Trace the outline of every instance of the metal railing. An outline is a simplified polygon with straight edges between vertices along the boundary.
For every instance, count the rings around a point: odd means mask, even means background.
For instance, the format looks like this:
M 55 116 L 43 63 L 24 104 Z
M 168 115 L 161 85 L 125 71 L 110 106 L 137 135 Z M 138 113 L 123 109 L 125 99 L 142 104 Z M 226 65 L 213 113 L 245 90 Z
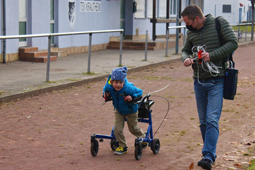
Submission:
M 92 31 L 74 32 L 55 33 L 43 34 L 39 34 L 21 35 L 16 35 L 4 36 L 0 36 L 0 40 L 3 39 L 16 39 L 23 38 L 48 37 L 48 46 L 47 63 L 46 78 L 46 82 L 50 81 L 49 80 L 50 70 L 50 61 L 51 43 L 51 37 L 58 36 L 74 35 L 85 34 L 89 34 L 89 43 L 88 62 L 88 68 L 87 72 L 90 73 L 91 55 L 91 54 L 92 34 L 105 33 L 120 32 L 120 52 L 119 61 L 119 65 L 122 65 L 122 40 L 124 29 L 117 29 L 113 30 L 104 30 Z
M 169 33 L 169 29 L 176 29 L 176 34 L 179 34 L 179 30 L 177 29 L 184 28 L 183 39 L 183 45 L 185 44 L 186 30 L 186 26 L 171 26 L 169 27 L 168 27 L 166 39 L 166 51 L 165 56 L 168 56 L 168 49 Z M 245 41 L 247 41 L 247 34 L 248 34 L 247 30 L 247 26 L 251 26 L 253 24 L 251 23 L 244 23 L 242 24 L 230 25 L 231 27 L 236 26 L 238 26 L 237 36 L 238 40 L 238 43 L 240 38 L 241 40 L 243 32 L 240 30 L 240 26 L 246 26 L 245 33 L 244 31 L 245 35 Z M 177 38 L 176 39 L 176 48 L 175 53 L 178 54 L 179 42 Z M 253 36 L 251 36 L 251 41 L 253 41 Z M 252 31 L 251 32 L 252 34 Z
M 168 48 L 169 34 L 169 29 L 176 29 L 176 34 L 179 34 L 179 30 L 177 29 L 184 28 L 183 41 L 183 46 L 185 42 L 186 28 L 186 26 L 171 26 L 169 27 L 168 27 L 166 39 L 166 51 L 165 56 L 168 56 Z M 175 53 L 178 54 L 179 44 L 179 36 L 175 36 L 177 37 L 176 40 L 176 46 L 175 46 L 176 48 Z
M 238 38 L 237 36 L 238 40 L 239 43 L 239 39 L 243 39 L 242 38 L 243 31 L 240 30 L 240 26 L 245 26 L 246 28 L 244 33 L 245 35 L 245 41 L 247 41 L 247 33 L 248 35 L 247 28 L 248 26 L 252 26 L 252 23 L 240 23 L 242 24 L 231 25 L 232 27 L 237 26 L 238 28 L 237 32 Z M 251 30 L 250 34 L 251 32 L 251 41 L 253 41 L 252 30 Z

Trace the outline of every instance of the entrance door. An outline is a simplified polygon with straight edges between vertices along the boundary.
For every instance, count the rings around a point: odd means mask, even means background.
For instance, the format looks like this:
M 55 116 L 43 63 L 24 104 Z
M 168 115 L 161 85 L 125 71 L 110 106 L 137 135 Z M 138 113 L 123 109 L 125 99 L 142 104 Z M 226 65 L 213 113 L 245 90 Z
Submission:
M 19 35 L 26 35 L 27 33 L 27 0 L 19 0 Z M 25 38 L 20 38 L 19 41 L 19 46 L 27 46 L 27 39 Z
M 242 21 L 242 8 L 239 8 L 239 23 L 243 22 Z
M 120 29 L 124 29 L 123 36 L 124 38 L 125 34 L 125 0 L 120 0 Z

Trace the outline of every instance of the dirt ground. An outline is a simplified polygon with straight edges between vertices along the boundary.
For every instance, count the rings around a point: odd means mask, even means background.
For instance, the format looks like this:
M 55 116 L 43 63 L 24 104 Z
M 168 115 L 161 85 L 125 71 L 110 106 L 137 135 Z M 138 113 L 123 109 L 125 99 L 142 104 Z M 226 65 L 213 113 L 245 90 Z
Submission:
M 108 140 L 99 143 L 99 151 L 96 157 L 92 157 L 90 150 L 90 138 L 92 134 L 110 134 L 114 122 L 113 105 L 109 102 L 102 106 L 102 90 L 105 80 L 63 90 L 45 94 L 8 103 L 0 104 L 0 170 L 7 170 L 34 170 L 59 169 L 63 170 L 94 169 L 114 169 L 118 170 L 141 169 L 186 170 L 194 169 L 198 170 L 203 169 L 197 166 L 197 161 L 201 160 L 202 140 L 200 132 L 193 87 L 192 70 L 183 66 L 179 59 L 169 64 L 147 69 L 134 73 L 128 74 L 128 80 L 132 82 L 138 87 L 144 90 L 144 95 L 151 92 L 151 99 L 156 103 L 151 107 L 154 133 L 164 118 L 163 122 L 155 137 L 159 139 L 161 145 L 159 153 L 154 155 L 149 147 L 143 150 L 142 158 L 138 161 L 135 160 L 134 151 L 134 145 L 135 137 L 129 133 L 126 126 L 124 131 L 128 144 L 128 154 L 122 155 L 114 155 Z M 255 68 L 254 45 L 240 46 L 234 55 L 234 60 L 239 71 L 238 93 L 233 101 L 225 100 L 220 123 L 220 134 L 218 142 L 216 163 L 213 165 L 213 169 L 225 170 L 236 169 L 247 169 L 250 161 L 255 159 L 255 134 L 254 130 L 255 124 L 254 106 L 255 82 Z M 140 127 L 145 131 L 149 124 L 139 123 Z M 164 87 L 170 83 L 169 87 L 157 93 L 152 92 Z M 165 119 L 167 111 L 167 99 L 170 104 L 170 109 Z M 190 166 L 193 162 L 194 167 Z

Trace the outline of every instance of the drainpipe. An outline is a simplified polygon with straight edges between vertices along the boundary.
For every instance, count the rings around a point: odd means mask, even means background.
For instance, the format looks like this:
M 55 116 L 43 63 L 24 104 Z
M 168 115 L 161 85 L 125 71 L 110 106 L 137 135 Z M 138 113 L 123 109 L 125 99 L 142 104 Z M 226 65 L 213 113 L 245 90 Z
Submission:
M 152 36 L 154 42 L 156 39 L 156 0 L 153 0 L 153 21 L 152 19 L 153 23 L 152 25 L 153 37 Z
M 2 0 L 2 5 L 3 11 L 2 9 L 3 13 L 3 36 L 7 35 L 6 34 L 6 17 L 5 12 L 6 14 L 5 9 L 5 0 Z M 3 63 L 6 63 L 6 39 L 3 39 L 2 43 L 3 41 L 3 52 L 2 50 L 3 58 Z
M 170 0 L 166 0 L 166 7 L 167 5 L 166 14 L 166 19 L 167 19 L 171 18 L 169 17 L 170 11 L 169 7 L 170 5 Z M 166 26 L 166 35 L 167 33 L 167 32 L 169 29 L 168 30 L 169 24 L 167 21 Z
M 255 0 L 251 0 L 252 6 L 252 22 L 251 35 L 251 41 L 253 41 L 254 27 L 254 6 Z

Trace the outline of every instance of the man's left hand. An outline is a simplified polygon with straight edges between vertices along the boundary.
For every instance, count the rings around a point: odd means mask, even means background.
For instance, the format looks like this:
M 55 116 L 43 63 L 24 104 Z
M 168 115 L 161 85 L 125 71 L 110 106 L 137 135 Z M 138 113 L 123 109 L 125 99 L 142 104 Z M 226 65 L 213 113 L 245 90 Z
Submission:
M 208 61 L 210 61 L 210 56 L 208 52 L 202 52 L 201 55 L 202 59 L 207 62 Z

